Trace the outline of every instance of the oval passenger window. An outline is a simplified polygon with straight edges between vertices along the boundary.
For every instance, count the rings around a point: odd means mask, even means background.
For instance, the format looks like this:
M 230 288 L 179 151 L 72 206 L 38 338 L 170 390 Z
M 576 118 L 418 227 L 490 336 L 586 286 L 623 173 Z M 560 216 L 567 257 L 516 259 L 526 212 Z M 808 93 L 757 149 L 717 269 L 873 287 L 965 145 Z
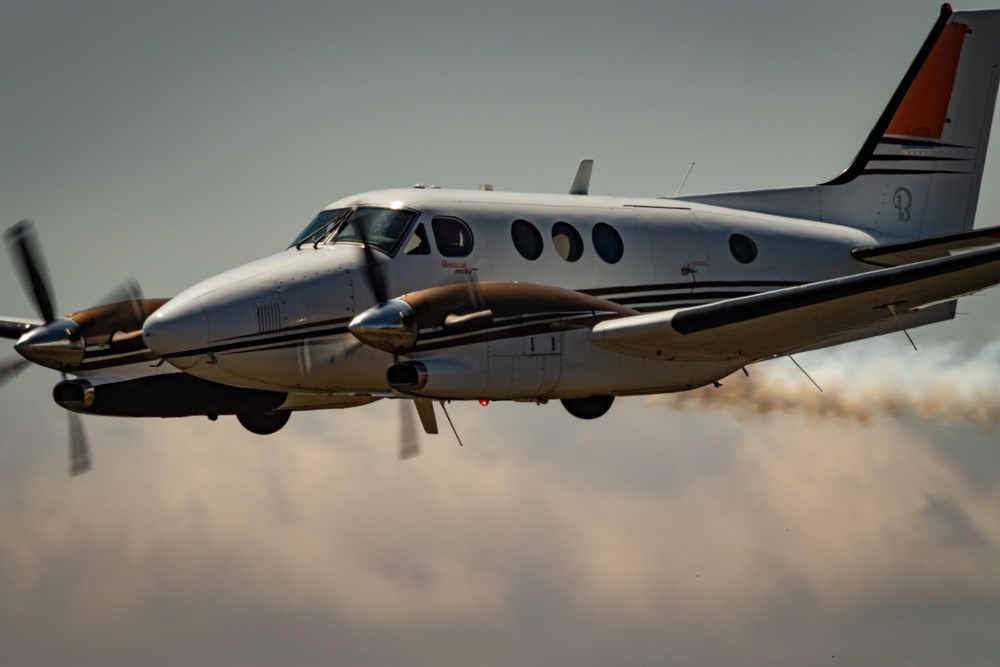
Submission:
M 575 262 L 582 256 L 583 250 L 583 245 L 581 236 L 575 228 L 565 222 L 558 222 L 553 225 L 552 232 L 553 243 L 557 252 L 561 258 L 569 262 Z
M 513 222 L 511 228 L 511 235 L 514 246 L 522 257 L 529 260 L 536 260 L 541 255 L 543 248 L 543 239 L 541 234 L 533 224 L 523 219 L 518 219 Z
M 746 236 L 741 234 L 734 234 L 730 236 L 729 243 L 730 250 L 734 258 L 739 262 L 745 264 L 751 263 L 756 259 L 758 251 L 756 245 L 753 240 Z
M 621 260 L 624 250 L 623 242 L 619 233 L 612 226 L 599 222 L 594 227 L 592 233 L 592 239 L 595 250 L 602 260 L 610 264 L 614 264 Z

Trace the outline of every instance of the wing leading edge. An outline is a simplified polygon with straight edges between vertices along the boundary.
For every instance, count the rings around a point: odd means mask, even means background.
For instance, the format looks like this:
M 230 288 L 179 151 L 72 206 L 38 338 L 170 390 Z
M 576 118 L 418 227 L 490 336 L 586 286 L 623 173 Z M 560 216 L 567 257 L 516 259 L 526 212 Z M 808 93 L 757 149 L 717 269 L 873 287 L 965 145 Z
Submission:
M 591 332 L 591 340 L 605 347 L 630 354 L 677 361 L 759 360 L 819 347 L 825 343 L 869 327 L 881 327 L 902 316 L 1000 283 L 1000 248 L 995 247 L 906 265 L 687 308 L 615 319 L 598 324 Z

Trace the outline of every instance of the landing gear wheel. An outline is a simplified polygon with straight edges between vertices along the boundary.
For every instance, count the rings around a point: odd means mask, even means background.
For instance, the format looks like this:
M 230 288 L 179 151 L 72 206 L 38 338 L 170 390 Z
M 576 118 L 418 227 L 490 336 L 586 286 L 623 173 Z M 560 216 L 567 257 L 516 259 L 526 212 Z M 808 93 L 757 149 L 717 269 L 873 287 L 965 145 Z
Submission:
M 289 420 L 291 412 L 287 411 L 255 412 L 251 412 L 238 414 L 237 418 L 241 425 L 249 431 L 259 435 L 268 435 L 276 432 L 282 428 Z
M 614 400 L 614 396 L 608 395 L 596 395 L 583 398 L 569 399 L 561 399 L 561 403 L 570 414 L 581 419 L 595 419 L 604 415 L 610 408 Z

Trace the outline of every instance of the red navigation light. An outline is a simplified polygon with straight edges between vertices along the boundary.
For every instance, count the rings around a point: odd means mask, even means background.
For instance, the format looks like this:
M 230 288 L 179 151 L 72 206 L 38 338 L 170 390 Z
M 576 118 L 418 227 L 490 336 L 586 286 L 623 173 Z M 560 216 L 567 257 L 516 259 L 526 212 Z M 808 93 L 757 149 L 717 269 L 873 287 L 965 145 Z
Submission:
M 487 399 L 479 399 L 479 404 L 484 407 L 488 406 L 490 401 Z

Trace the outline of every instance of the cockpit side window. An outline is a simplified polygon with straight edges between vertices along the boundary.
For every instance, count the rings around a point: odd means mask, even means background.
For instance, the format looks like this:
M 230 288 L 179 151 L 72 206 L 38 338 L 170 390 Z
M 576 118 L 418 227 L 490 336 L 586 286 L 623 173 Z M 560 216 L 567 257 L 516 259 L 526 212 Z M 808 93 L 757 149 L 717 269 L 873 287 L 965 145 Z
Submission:
M 325 237 L 341 220 L 346 214 L 350 212 L 351 208 L 339 208 L 321 211 L 309 224 L 292 243 L 289 247 L 295 246 L 299 246 L 305 243 L 314 243 Z
M 474 241 L 471 230 L 465 222 L 457 218 L 451 217 L 434 217 L 432 221 L 432 227 L 438 251 L 445 257 L 465 257 L 471 253 Z
M 425 255 L 430 254 L 430 245 L 427 233 L 424 224 L 419 223 L 404 249 L 404 255 Z

